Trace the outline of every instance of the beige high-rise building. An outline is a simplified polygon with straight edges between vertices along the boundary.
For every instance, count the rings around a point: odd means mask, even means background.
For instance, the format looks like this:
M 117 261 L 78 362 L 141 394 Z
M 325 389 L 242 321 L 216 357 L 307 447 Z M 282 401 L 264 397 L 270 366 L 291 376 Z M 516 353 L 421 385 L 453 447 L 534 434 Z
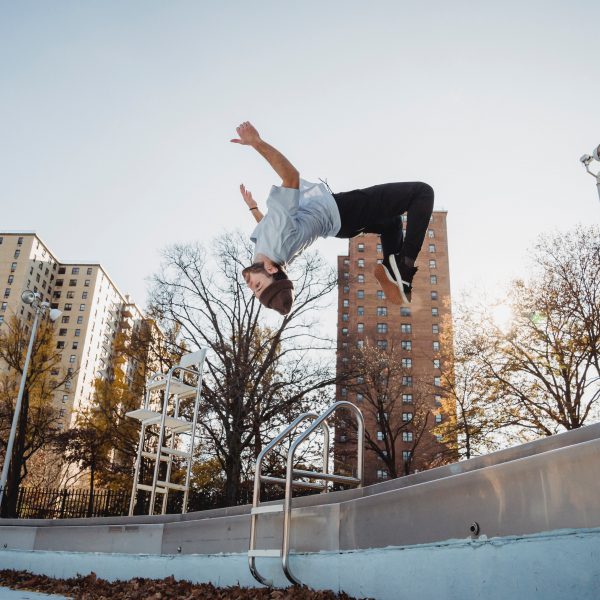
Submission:
M 61 262 L 34 232 L 0 233 L 0 274 L 2 301 L 0 308 L 0 328 L 14 314 L 32 324 L 34 316 L 32 308 L 21 301 L 21 293 L 28 289 L 39 293 L 43 301 L 47 301 L 62 312 L 55 324 L 57 350 L 62 352 L 62 367 L 74 375 L 65 385 L 65 389 L 56 393 L 55 402 L 62 427 L 69 427 L 78 411 L 86 407 L 93 400 L 94 382 L 96 378 L 109 378 L 111 361 L 116 336 L 119 331 L 139 326 L 144 319 L 141 311 L 129 298 L 120 291 L 100 264 Z M 130 378 L 133 365 L 125 365 L 126 374 Z
M 356 366 L 353 361 L 362 360 L 360 351 L 368 346 L 391 353 L 401 365 L 401 381 L 393 388 L 394 398 L 384 398 L 382 404 L 383 418 L 395 419 L 398 440 L 394 445 L 396 471 L 400 474 L 407 469 L 413 472 L 435 463 L 435 458 L 447 450 L 433 431 L 446 416 L 441 412 L 440 371 L 444 339 L 440 334 L 450 313 L 450 282 L 446 217 L 446 211 L 434 211 L 416 265 L 419 269 L 415 277 L 411 307 L 399 307 L 389 303 L 373 274 L 373 266 L 384 258 L 379 236 L 370 234 L 349 239 L 349 255 L 338 257 L 338 291 L 337 372 L 347 372 Z M 362 410 L 367 431 L 379 450 L 388 456 L 384 428 L 360 385 L 362 377 L 337 386 L 337 400 L 350 400 Z M 380 456 L 372 448 L 365 453 L 365 479 L 368 484 L 388 478 L 390 474 Z M 343 463 L 346 455 L 352 456 L 351 439 L 343 428 L 338 428 L 335 449 L 336 458 Z M 422 423 L 418 423 L 417 412 L 429 411 L 423 435 Z M 420 397 L 420 409 L 416 406 Z

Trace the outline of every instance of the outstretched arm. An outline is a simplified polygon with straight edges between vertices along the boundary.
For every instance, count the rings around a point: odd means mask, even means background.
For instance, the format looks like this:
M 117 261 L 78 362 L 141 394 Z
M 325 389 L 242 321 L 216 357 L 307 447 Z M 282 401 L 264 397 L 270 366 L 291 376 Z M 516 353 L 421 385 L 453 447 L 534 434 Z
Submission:
M 281 178 L 283 187 L 299 189 L 299 173 L 286 157 L 276 149 L 261 139 L 259 133 L 250 122 L 245 122 L 235 129 L 240 137 L 232 140 L 230 142 L 251 146 L 263 156 Z
M 263 217 L 262 213 L 259 209 L 257 204 L 249 190 L 248 191 L 242 183 L 240 189 L 242 196 L 246 204 L 257 222 L 261 221 Z

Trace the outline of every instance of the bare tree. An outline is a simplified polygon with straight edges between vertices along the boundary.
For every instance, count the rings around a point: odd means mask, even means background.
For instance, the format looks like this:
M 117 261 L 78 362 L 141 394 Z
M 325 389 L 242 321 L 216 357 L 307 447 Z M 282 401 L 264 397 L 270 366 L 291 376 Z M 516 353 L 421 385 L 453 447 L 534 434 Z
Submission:
M 221 465 L 225 476 L 225 501 L 231 506 L 239 501 L 242 480 L 249 475 L 249 466 L 261 450 L 265 439 L 316 401 L 320 391 L 337 381 L 330 364 L 320 351 L 331 349 L 332 341 L 318 334 L 316 317 L 336 284 L 335 273 L 323 263 L 318 254 L 306 253 L 297 260 L 291 276 L 295 277 L 296 299 L 292 311 L 285 317 L 276 319 L 265 310 L 249 291 L 241 275 L 241 269 L 251 263 L 253 247 L 239 234 L 224 234 L 216 240 L 210 255 L 199 245 L 175 245 L 164 250 L 162 270 L 153 277 L 151 306 L 161 328 L 177 327 L 179 343 L 189 348 L 205 347 L 209 349 L 204 379 L 201 424 L 205 437 L 205 449 L 209 448 Z
M 431 449 L 424 442 L 426 438 L 425 434 L 431 425 L 433 418 L 430 390 L 425 388 L 421 382 L 413 379 L 413 371 L 404 365 L 392 346 L 385 350 L 367 344 L 361 349 L 357 350 L 351 362 L 354 370 L 351 374 L 355 382 L 351 387 L 360 399 L 358 403 L 367 423 L 365 434 L 366 449 L 375 455 L 381 462 L 390 477 L 394 478 L 411 473 L 416 463 L 422 464 L 432 459 L 426 455 Z M 355 429 L 353 420 L 338 420 L 339 433 L 344 441 L 338 444 L 337 455 L 344 456 L 344 450 L 339 447 L 348 443 L 347 428 Z
M 484 353 L 489 353 L 489 344 L 485 347 L 483 341 L 486 321 L 476 322 L 477 314 L 472 305 L 464 301 L 455 303 L 452 321 L 448 320 L 442 329 L 441 346 L 444 350 L 441 359 L 441 384 L 437 392 L 442 396 L 442 409 L 445 419 L 435 428 L 434 433 L 441 435 L 444 442 L 458 457 L 468 459 L 474 456 L 498 449 L 501 439 L 500 434 L 511 422 L 497 401 L 494 382 L 490 380 Z

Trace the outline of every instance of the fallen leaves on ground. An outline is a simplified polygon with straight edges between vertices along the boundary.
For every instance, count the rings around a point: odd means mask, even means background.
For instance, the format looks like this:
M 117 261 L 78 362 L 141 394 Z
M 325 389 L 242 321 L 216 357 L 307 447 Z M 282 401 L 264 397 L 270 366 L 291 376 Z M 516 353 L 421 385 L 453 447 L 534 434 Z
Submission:
M 185 581 L 179 581 L 171 577 L 161 580 L 156 580 L 136 578 L 128 581 L 119 581 L 111 582 L 98 578 L 95 573 L 68 579 L 56 579 L 41 575 L 35 575 L 26 571 L 0 570 L 0 586 L 61 595 L 77 600 L 168 600 L 172 599 L 183 600 L 354 600 L 344 592 L 338 594 L 331 591 L 319 591 L 297 586 L 285 589 L 249 588 L 233 587 L 217 588 L 210 584 L 195 584 Z

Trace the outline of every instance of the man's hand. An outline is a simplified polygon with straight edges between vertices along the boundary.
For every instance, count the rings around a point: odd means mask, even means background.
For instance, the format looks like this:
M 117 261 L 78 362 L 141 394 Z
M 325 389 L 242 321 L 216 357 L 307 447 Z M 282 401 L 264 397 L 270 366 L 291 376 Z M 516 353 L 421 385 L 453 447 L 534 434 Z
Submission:
M 256 202 L 253 198 L 252 194 L 249 190 L 248 191 L 242 183 L 240 186 L 240 190 L 243 198 L 249 209 L 252 209 L 257 207 L 257 203 Z
M 260 135 L 253 125 L 249 122 L 244 122 L 236 128 L 236 131 L 239 137 L 240 138 L 231 139 L 230 142 L 246 145 L 254 146 L 261 141 Z

